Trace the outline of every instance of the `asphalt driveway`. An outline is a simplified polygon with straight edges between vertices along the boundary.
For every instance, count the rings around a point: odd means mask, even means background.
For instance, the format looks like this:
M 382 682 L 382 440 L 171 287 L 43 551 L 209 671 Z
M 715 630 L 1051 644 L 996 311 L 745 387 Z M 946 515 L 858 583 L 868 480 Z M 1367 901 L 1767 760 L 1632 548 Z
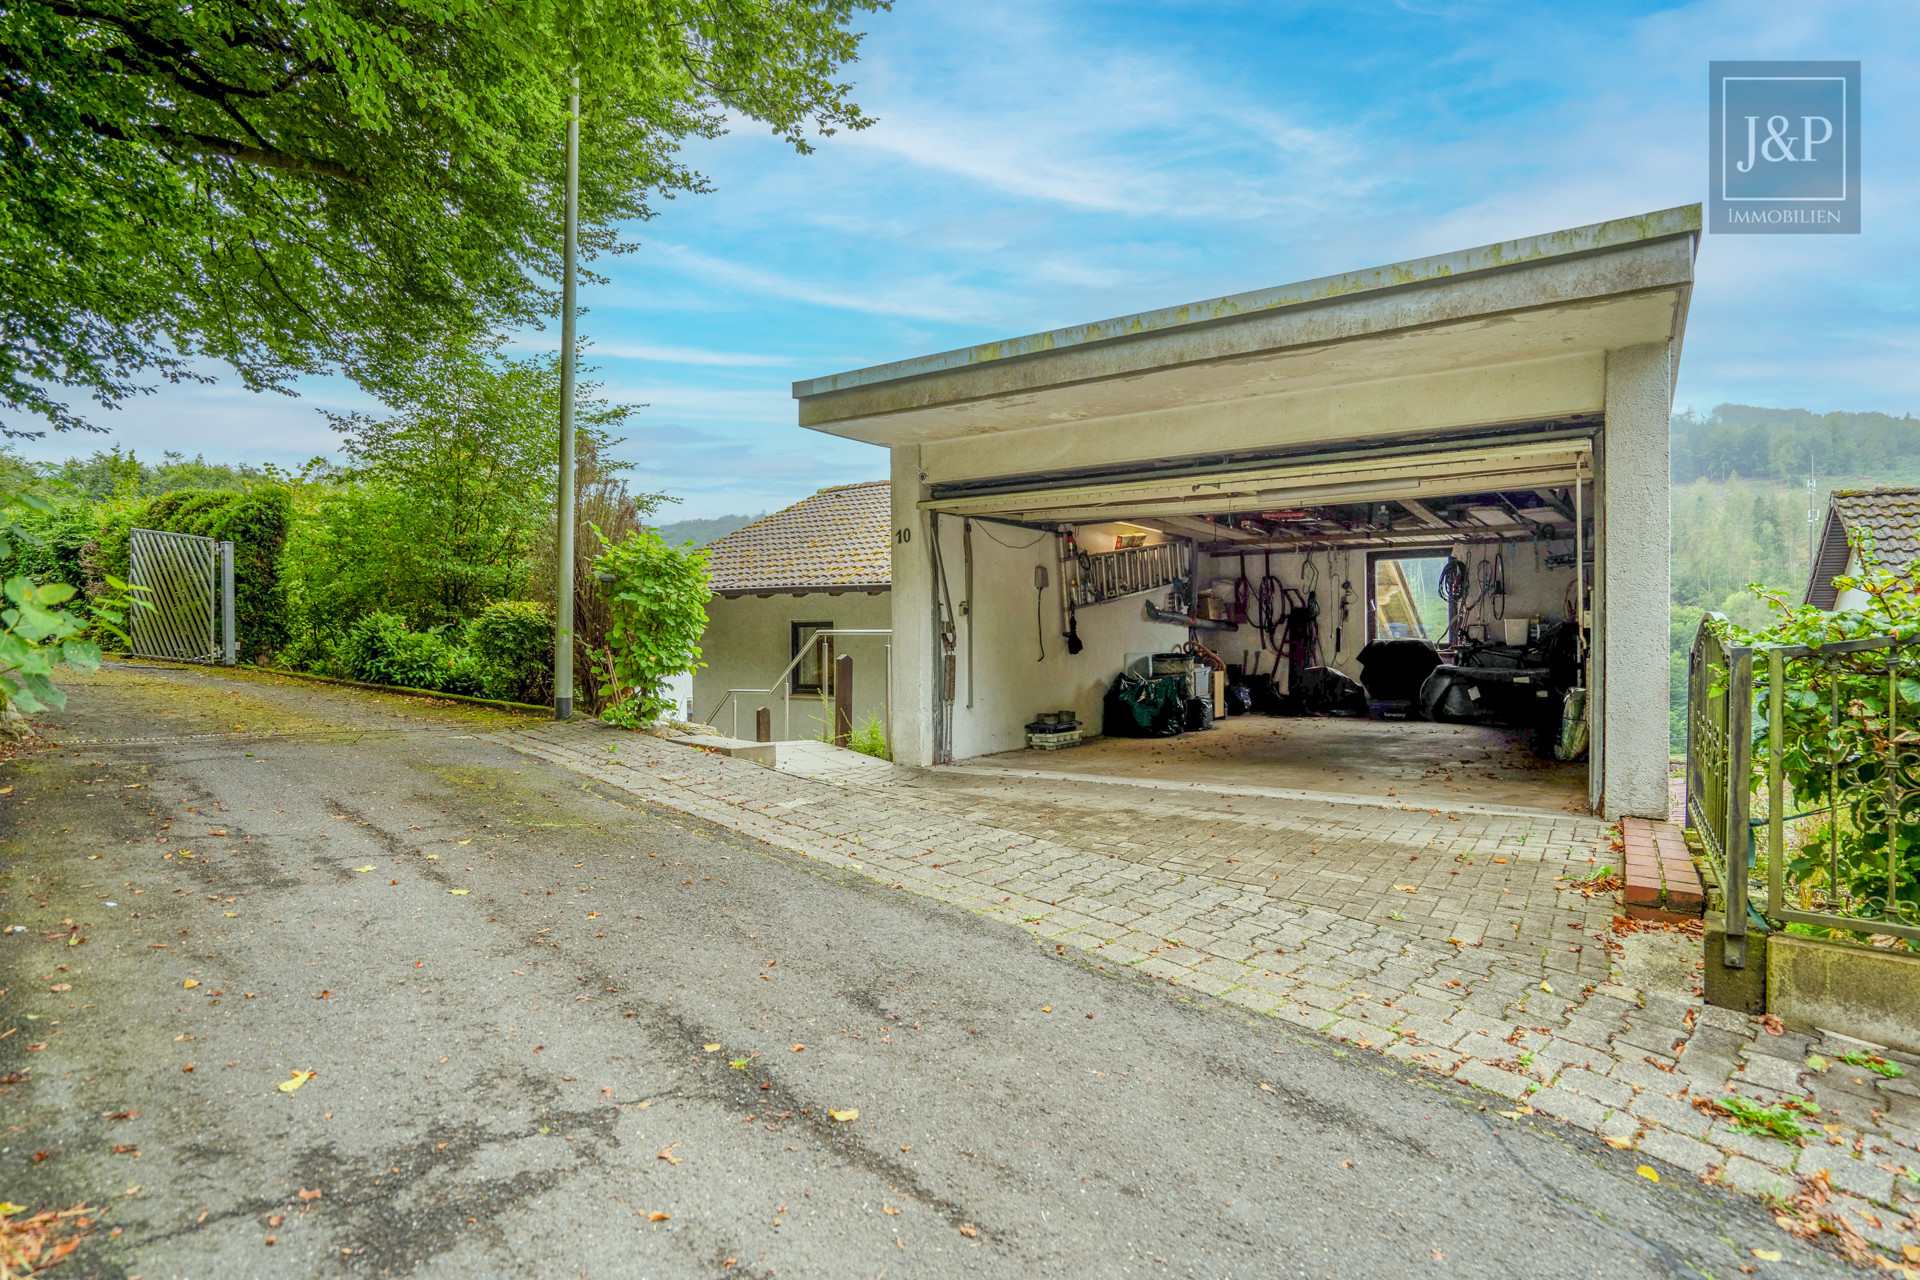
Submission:
M 105 1205 L 103 1224 L 60 1268 L 72 1276 L 1018 1276 L 1713 1276 L 1839 1273 L 1840 1265 L 1780 1234 L 1760 1206 L 1612 1150 L 1538 1117 L 1504 1118 L 1485 1097 L 1274 1023 L 1195 1006 L 1168 989 L 1096 972 L 1000 923 L 823 868 L 670 813 L 648 811 L 494 740 L 511 717 L 242 674 L 122 665 L 73 683 L 70 709 L 46 725 L 54 744 L 0 767 L 0 928 L 0 1197 L 29 1206 Z

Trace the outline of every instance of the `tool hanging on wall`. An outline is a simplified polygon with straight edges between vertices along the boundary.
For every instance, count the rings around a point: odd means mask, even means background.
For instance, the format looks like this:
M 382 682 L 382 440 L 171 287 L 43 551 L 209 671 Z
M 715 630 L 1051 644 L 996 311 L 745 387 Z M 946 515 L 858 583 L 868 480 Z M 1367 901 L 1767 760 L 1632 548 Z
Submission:
M 974 589 L 974 570 L 972 536 L 973 525 L 971 519 L 962 519 L 964 572 L 963 597 L 960 603 L 960 613 L 967 622 L 965 663 L 968 694 L 966 706 L 972 710 L 974 703 L 973 646 L 974 622 L 972 612 Z
M 1351 580 L 1343 580 L 1341 584 L 1341 594 L 1339 600 L 1334 653 L 1334 662 L 1338 662 L 1343 646 L 1343 637 L 1344 627 L 1349 619 L 1350 605 L 1355 595 Z
M 1034 571 L 1034 583 L 1036 590 L 1036 626 L 1039 645 L 1039 654 L 1037 661 L 1044 661 L 1045 656 L 1044 643 L 1044 595 L 1049 583 L 1049 574 L 1045 565 L 1036 565 Z

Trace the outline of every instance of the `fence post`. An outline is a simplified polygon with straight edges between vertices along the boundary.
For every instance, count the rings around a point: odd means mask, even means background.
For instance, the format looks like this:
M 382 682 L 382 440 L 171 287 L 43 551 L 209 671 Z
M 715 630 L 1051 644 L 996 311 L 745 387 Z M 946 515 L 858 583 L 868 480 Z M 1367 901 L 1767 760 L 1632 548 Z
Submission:
M 1749 853 L 1753 837 L 1750 824 L 1753 649 L 1747 645 L 1729 648 L 1729 674 L 1726 710 L 1727 738 L 1726 804 L 1723 835 L 1727 880 L 1723 965 L 1728 968 L 1745 969 L 1747 946 Z
M 1777 921 L 1784 902 L 1784 814 L 1789 805 L 1784 774 L 1784 687 L 1786 666 L 1784 652 L 1780 647 L 1771 647 L 1767 654 L 1769 669 L 1769 746 L 1767 768 L 1767 787 L 1769 832 L 1768 913 Z
M 853 661 L 851 655 L 842 655 L 836 660 L 835 669 L 833 744 L 844 748 L 849 745 L 853 727 Z
M 756 742 L 764 743 L 771 742 L 771 712 L 769 707 L 762 706 L 756 710 L 755 721 Z
M 237 637 L 235 629 L 235 581 L 234 544 L 230 541 L 222 541 L 218 544 L 220 561 L 220 576 L 222 656 L 225 665 L 234 665 L 237 661 Z

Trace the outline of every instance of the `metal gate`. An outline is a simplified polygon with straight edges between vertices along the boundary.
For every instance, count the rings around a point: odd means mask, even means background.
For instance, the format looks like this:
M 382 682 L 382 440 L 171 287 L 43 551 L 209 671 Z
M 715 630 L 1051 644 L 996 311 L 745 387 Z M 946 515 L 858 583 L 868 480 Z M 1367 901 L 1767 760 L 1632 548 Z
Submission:
M 130 648 L 134 655 L 185 661 L 234 664 L 237 652 L 234 618 L 234 572 L 233 543 L 191 534 L 136 528 L 130 531 L 129 578 L 137 599 L 152 607 L 134 607 L 129 632 Z

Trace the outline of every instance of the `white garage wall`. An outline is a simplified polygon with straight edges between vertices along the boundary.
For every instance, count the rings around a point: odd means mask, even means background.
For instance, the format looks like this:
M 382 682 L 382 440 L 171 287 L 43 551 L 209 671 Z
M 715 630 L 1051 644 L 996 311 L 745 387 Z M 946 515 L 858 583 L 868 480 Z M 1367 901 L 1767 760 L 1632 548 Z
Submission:
M 883 629 L 891 627 L 891 591 L 875 594 L 814 592 L 796 596 L 786 592 L 769 597 L 714 598 L 707 603 L 708 625 L 700 643 L 706 668 L 694 673 L 692 717 L 704 721 L 709 717 L 717 730 L 732 737 L 735 723 L 731 704 L 715 712 L 729 688 L 768 687 L 791 660 L 791 624 L 796 621 L 829 622 L 840 628 Z M 790 733 L 783 734 L 784 699 L 777 692 L 771 696 L 739 696 L 738 737 L 753 738 L 755 710 L 762 705 L 771 707 L 774 738 L 820 739 L 830 731 L 831 714 L 814 694 L 792 696 Z M 857 725 L 870 715 L 884 715 L 886 637 L 844 637 L 836 640 L 836 655 L 850 654 L 854 661 L 854 712 Z
M 1359 674 L 1358 652 L 1368 642 L 1366 582 L 1368 552 L 1362 548 L 1329 553 L 1316 551 L 1311 557 L 1320 574 L 1315 588 L 1320 604 L 1320 641 L 1323 660 L 1357 679 Z M 1481 560 L 1491 562 L 1496 549 L 1504 553 L 1507 590 L 1505 617 L 1563 620 L 1574 568 L 1549 568 L 1544 565 L 1545 547 L 1537 559 L 1532 541 L 1502 544 L 1461 546 L 1454 555 L 1468 559 L 1472 598 L 1477 595 Z M 1204 630 L 1199 638 L 1231 664 L 1251 663 L 1257 653 L 1259 670 L 1272 670 L 1276 659 L 1272 651 L 1260 654 L 1262 640 L 1256 627 L 1242 626 L 1231 632 Z M 1238 555 L 1202 556 L 1200 571 L 1201 590 L 1215 589 L 1231 604 L 1233 580 L 1241 573 Z M 1302 588 L 1307 557 L 1296 552 L 1271 556 L 1272 573 L 1287 587 Z M 1266 558 L 1254 552 L 1246 557 L 1246 573 L 1255 588 L 1266 571 Z M 1344 628 L 1338 620 L 1341 582 L 1352 583 L 1352 598 Z M 1491 621 L 1490 605 L 1483 604 L 1472 613 L 1472 622 Z M 1334 648 L 1336 627 L 1342 631 L 1337 657 Z M 1555 544 L 1553 550 L 1569 550 L 1571 544 Z M 1286 669 L 1282 659 L 1280 669 L 1284 689 Z
M 1165 605 L 1165 590 L 1093 606 L 1078 613 L 1083 652 L 1069 656 L 1061 630 L 1060 568 L 1054 536 L 978 521 L 973 530 L 974 606 L 958 623 L 952 754 L 957 759 L 1025 747 L 1025 725 L 1042 712 L 1073 709 L 1089 733 L 1100 732 L 1103 694 L 1124 666 L 1126 654 L 1171 650 L 1186 641 L 1186 627 L 1148 621 L 1144 601 Z M 941 557 L 957 611 L 966 586 L 962 528 L 959 518 L 942 517 L 939 523 Z M 1118 526 L 1088 524 L 1077 531 L 1082 551 L 1111 551 Z M 1040 599 L 1037 625 L 1034 568 L 1045 565 L 1050 583 Z M 967 643 L 969 627 L 973 628 L 972 707 L 968 707 Z

